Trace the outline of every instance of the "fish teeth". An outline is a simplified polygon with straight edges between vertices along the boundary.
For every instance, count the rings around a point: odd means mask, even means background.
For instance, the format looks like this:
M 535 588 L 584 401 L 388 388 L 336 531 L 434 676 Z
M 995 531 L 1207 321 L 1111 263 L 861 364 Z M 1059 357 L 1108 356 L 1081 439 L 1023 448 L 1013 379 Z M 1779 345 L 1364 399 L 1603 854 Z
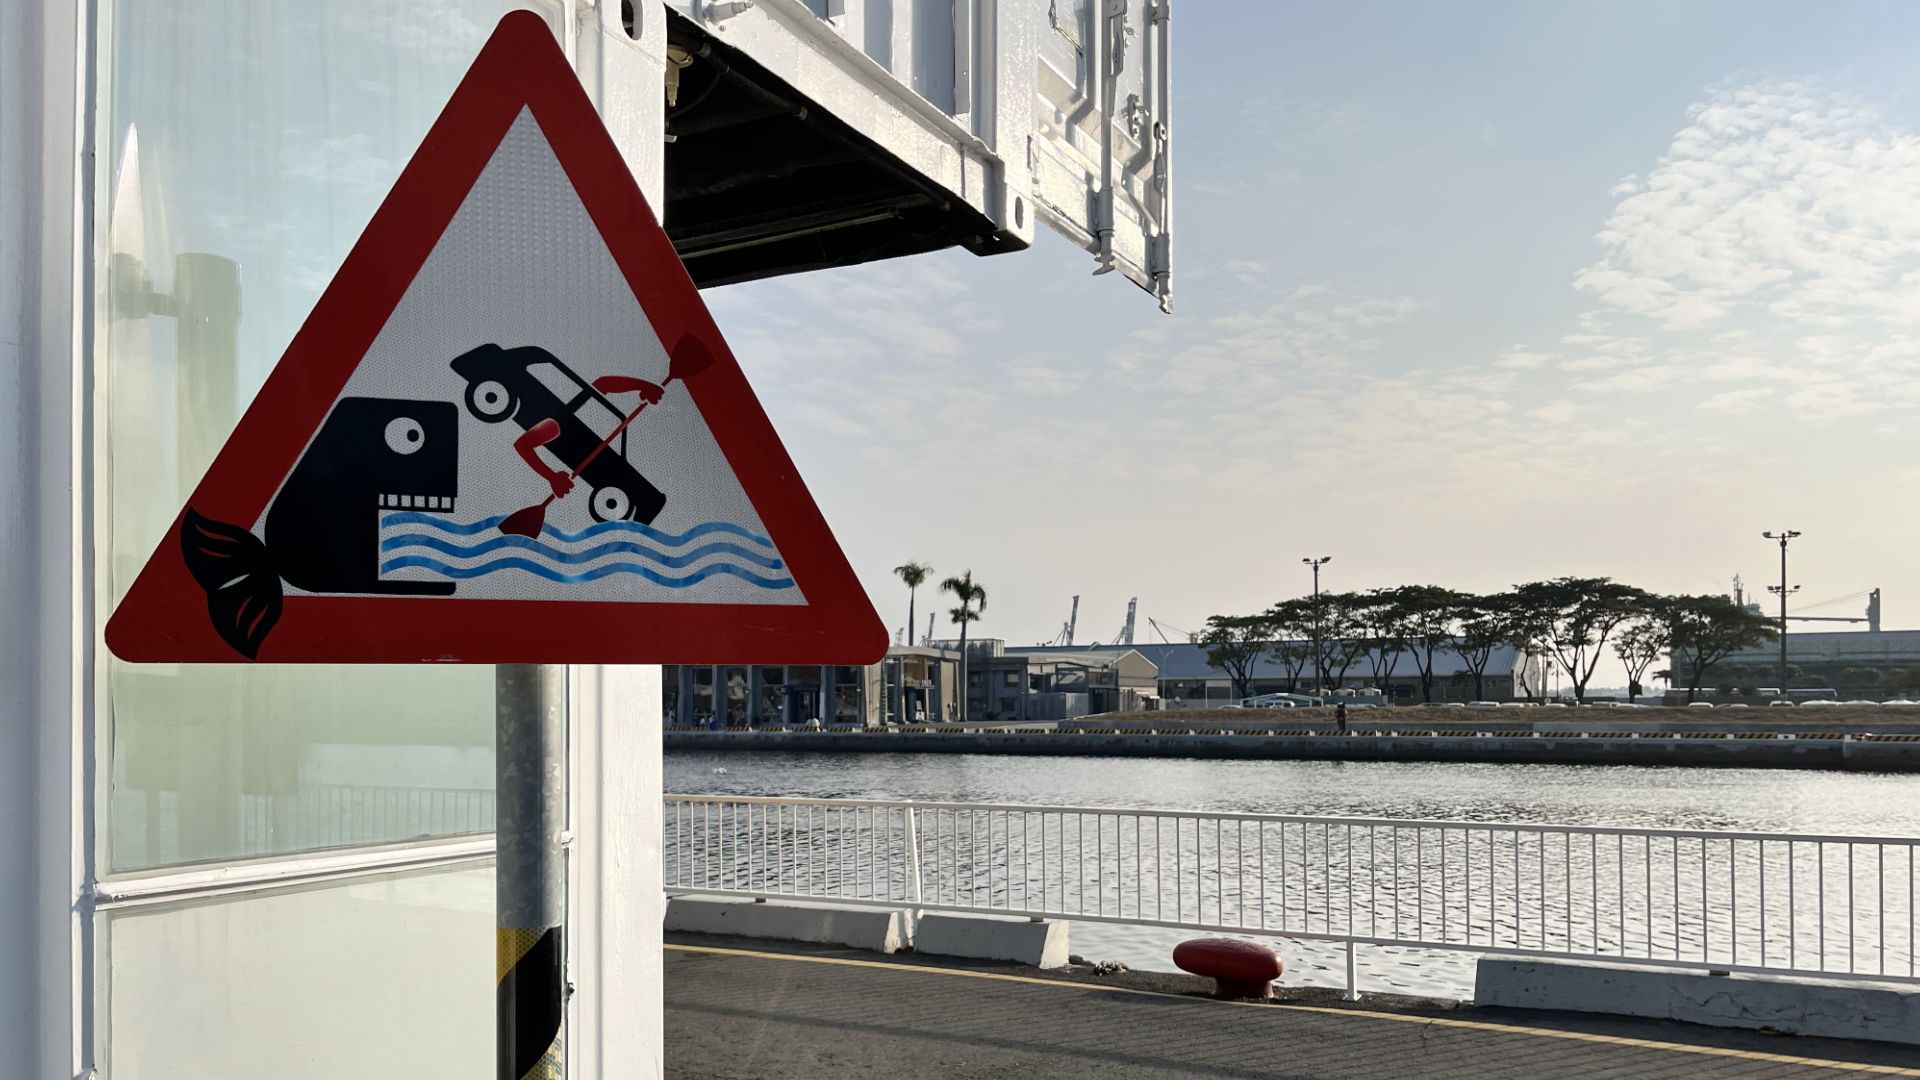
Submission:
M 379 506 L 384 509 L 416 509 L 453 510 L 456 498 L 449 496 L 382 494 L 378 496 Z

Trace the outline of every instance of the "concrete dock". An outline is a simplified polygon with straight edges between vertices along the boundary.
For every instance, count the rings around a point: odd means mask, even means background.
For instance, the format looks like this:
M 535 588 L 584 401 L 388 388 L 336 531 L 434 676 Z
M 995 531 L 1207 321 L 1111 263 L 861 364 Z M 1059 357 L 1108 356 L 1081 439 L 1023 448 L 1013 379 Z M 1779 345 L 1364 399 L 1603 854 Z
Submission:
M 1495 1010 L 1400 999 L 1370 999 L 1351 1005 L 1320 995 L 1295 996 L 1277 1004 L 1218 1002 L 1197 994 L 1198 984 L 1182 976 L 1053 974 L 1008 965 L 936 963 L 917 957 L 884 957 L 821 946 L 791 946 L 696 935 L 670 935 L 666 963 L 667 1076 L 679 1080 L 1028 1080 L 1032 1078 L 1123 1080 L 1212 1077 L 1317 1080 L 1456 1078 L 1463 1080 L 1581 1080 L 1600 1077 L 1791 1080 L 1859 1075 L 1920 1077 L 1920 1050 L 1878 1043 L 1789 1037 L 1635 1019 Z

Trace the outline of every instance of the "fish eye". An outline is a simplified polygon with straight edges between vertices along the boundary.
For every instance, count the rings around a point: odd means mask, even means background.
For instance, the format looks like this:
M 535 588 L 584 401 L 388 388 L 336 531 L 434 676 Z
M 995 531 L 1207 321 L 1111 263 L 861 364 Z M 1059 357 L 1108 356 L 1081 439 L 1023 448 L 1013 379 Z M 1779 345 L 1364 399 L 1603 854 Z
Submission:
M 415 419 L 403 416 L 391 420 L 386 426 L 384 434 L 386 444 L 393 452 L 404 455 L 412 454 L 424 445 L 425 435 L 422 425 Z

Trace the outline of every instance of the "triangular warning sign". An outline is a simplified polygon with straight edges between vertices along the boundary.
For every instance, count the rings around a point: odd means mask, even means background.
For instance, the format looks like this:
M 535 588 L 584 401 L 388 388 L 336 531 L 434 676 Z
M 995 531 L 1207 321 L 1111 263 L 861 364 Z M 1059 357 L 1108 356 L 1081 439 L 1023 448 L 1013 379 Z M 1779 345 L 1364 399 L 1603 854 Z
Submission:
M 504 18 L 107 625 L 106 642 L 117 656 L 133 662 L 630 662 L 869 663 L 885 652 L 886 633 L 697 292 L 545 23 L 529 11 Z

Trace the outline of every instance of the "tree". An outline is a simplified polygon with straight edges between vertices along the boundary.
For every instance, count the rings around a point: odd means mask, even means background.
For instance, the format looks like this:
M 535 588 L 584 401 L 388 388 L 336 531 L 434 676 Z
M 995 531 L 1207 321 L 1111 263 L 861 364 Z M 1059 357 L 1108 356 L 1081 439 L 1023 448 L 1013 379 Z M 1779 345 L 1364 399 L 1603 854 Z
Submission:
M 1295 640 L 1286 640 L 1277 636 L 1270 655 L 1285 673 L 1287 681 L 1287 689 L 1289 693 L 1297 692 L 1301 674 L 1305 671 L 1311 658 L 1311 646 L 1306 642 Z
M 1603 657 L 1607 641 L 1617 627 L 1647 610 L 1649 595 L 1640 589 L 1603 578 L 1564 577 L 1517 586 L 1512 594 L 1516 610 L 1533 631 L 1528 640 L 1539 644 L 1567 675 L 1578 701 L 1585 702 L 1585 689 Z
M 1868 667 L 1850 666 L 1840 672 L 1840 683 L 1854 696 L 1869 692 L 1877 685 L 1879 678 L 1878 669 Z
M 1501 596 L 1479 596 L 1462 593 L 1449 615 L 1458 628 L 1458 635 L 1449 646 L 1474 677 L 1474 700 L 1485 700 L 1485 674 L 1495 650 L 1508 643 L 1510 623 L 1507 606 Z
M 1390 682 L 1406 648 L 1405 614 L 1396 599 L 1396 589 L 1372 589 L 1357 598 L 1355 613 L 1359 639 L 1375 686 L 1391 700 Z
M 1670 650 L 1672 633 L 1669 598 L 1655 598 L 1644 613 L 1620 627 L 1613 643 L 1613 650 L 1627 671 L 1629 702 L 1636 701 L 1642 690 L 1642 682 L 1649 668 Z
M 1207 647 L 1208 665 L 1226 672 L 1233 681 L 1236 698 L 1248 698 L 1253 667 L 1259 659 L 1273 644 L 1273 620 L 1267 615 L 1243 616 L 1214 615 L 1208 619 L 1206 631 L 1202 634 L 1201 644 Z
M 968 680 L 967 634 L 969 623 L 980 620 L 987 598 L 987 593 L 983 586 L 973 582 L 970 569 L 959 576 L 946 578 L 940 585 L 940 590 L 953 594 L 959 605 L 948 610 L 951 620 L 959 626 L 960 680 L 959 709 L 961 722 L 966 722 L 969 710 L 970 686 Z
M 1343 685 L 1347 673 L 1368 649 L 1361 617 L 1364 600 L 1354 593 L 1323 592 L 1316 598 L 1307 598 L 1303 601 L 1319 640 L 1319 654 L 1315 659 L 1316 672 L 1322 687 L 1338 688 Z
M 930 565 L 912 561 L 893 568 L 893 572 L 906 584 L 910 591 L 909 618 L 906 625 L 905 644 L 909 646 L 914 645 L 914 633 L 916 622 L 915 600 L 918 587 L 923 584 L 933 569 Z
M 1670 641 L 1673 681 L 1686 687 L 1687 702 L 1692 702 L 1713 668 L 1733 653 L 1765 645 L 1777 636 L 1774 621 L 1747 609 L 1720 595 L 1671 597 L 1667 602 L 1670 624 Z
M 1880 676 L 1880 688 L 1883 693 L 1903 695 L 1920 689 L 1920 664 L 1886 672 Z
M 1265 614 L 1270 623 L 1274 643 L 1270 654 L 1286 673 L 1288 693 L 1297 691 L 1301 676 L 1313 660 L 1313 651 L 1311 641 L 1311 605 L 1307 600 L 1295 599 L 1278 603 Z
M 1514 670 L 1523 692 L 1530 701 L 1536 696 L 1536 688 L 1544 692 L 1544 686 L 1536 687 L 1531 674 L 1533 660 L 1546 654 L 1545 642 L 1551 631 L 1554 611 L 1547 604 L 1548 596 L 1539 590 L 1530 592 L 1518 588 L 1485 599 L 1490 617 L 1500 629 L 1502 644 L 1512 647 L 1515 652 Z
M 1436 652 L 1454 641 L 1454 628 L 1460 608 L 1468 598 L 1465 594 L 1435 586 L 1403 586 L 1390 591 L 1391 602 L 1396 610 L 1396 621 L 1402 644 L 1415 663 L 1421 684 L 1423 701 L 1433 701 L 1434 659 Z
M 1531 641 L 1516 649 L 1516 672 L 1521 690 L 1529 702 L 1545 697 L 1547 690 L 1547 674 L 1551 667 L 1549 663 L 1541 663 L 1537 667 L 1535 663 L 1548 655 L 1546 647 L 1538 641 Z

